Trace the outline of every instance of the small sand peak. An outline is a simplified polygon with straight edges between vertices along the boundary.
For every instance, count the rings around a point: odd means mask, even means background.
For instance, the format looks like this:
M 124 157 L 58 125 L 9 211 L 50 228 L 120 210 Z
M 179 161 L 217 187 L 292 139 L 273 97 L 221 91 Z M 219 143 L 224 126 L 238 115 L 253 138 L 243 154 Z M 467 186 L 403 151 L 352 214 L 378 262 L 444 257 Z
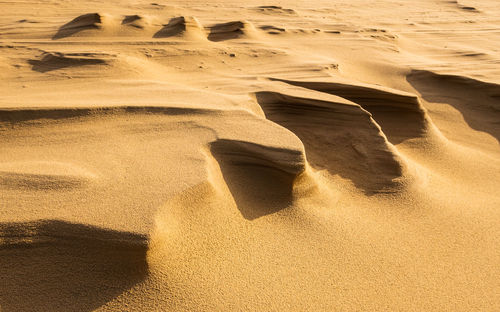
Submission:
M 245 38 L 251 38 L 257 36 L 257 31 L 254 25 L 247 21 L 233 21 L 225 23 L 217 24 L 208 27 L 209 31 L 208 39 L 212 41 L 223 41 L 232 39 Z

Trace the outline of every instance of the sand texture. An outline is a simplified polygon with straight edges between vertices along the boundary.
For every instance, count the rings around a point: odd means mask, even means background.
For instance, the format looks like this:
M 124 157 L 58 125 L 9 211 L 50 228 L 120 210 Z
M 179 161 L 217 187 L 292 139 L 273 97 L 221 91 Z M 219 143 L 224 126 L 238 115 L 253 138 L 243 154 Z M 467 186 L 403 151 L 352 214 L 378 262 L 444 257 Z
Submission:
M 500 6 L 498 0 L 308 0 L 238 0 L 106 1 L 6 0 L 0 4 L 0 311 L 489 311 L 500 311 Z

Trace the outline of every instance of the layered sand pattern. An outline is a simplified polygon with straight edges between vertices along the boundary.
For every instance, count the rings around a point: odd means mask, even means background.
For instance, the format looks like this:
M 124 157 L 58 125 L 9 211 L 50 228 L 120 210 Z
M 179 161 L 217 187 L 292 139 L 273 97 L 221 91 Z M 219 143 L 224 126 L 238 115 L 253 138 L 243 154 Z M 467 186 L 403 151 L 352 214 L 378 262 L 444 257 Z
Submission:
M 500 311 L 499 253 L 500 235 L 500 10 L 496 1 L 426 1 L 282 1 L 194 0 L 161 2 L 17 1 L 0 2 L 0 287 L 0 311 Z

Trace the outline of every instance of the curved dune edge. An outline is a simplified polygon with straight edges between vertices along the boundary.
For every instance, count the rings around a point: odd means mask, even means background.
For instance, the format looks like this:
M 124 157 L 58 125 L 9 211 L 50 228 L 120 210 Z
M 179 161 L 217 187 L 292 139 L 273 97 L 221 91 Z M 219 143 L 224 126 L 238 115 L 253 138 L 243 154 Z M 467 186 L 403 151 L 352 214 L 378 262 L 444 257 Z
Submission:
M 306 164 L 304 152 L 299 150 L 279 149 L 241 141 L 223 139 L 210 143 L 211 154 L 218 163 L 224 181 L 243 216 L 247 219 L 251 220 L 261 216 L 276 212 L 291 205 L 294 184 L 298 176 L 304 172 Z
M 262 107 L 267 118 L 281 125 L 290 130 L 300 138 L 305 146 L 307 155 L 312 164 L 319 169 L 325 169 L 334 174 L 339 174 L 351 180 L 359 187 L 368 192 L 393 191 L 405 184 L 403 176 L 407 166 L 403 158 L 392 144 L 388 142 L 384 134 L 368 112 L 359 106 L 318 100 L 309 98 L 302 98 L 279 93 L 262 91 L 255 94 L 256 100 Z M 328 152 L 333 149 L 336 153 Z
M 423 99 L 429 102 L 442 102 L 447 103 L 460 112 L 469 126 L 474 129 L 488 133 L 500 142 L 500 132 L 497 127 L 500 116 L 500 85 L 483 81 L 460 75 L 440 74 L 436 72 L 425 70 L 413 70 L 406 78 L 409 83 L 421 94 Z
M 295 81 L 272 78 L 272 80 L 279 81 L 325 93 L 339 96 L 358 104 L 371 113 L 373 117 L 382 128 L 384 132 L 395 145 L 409 138 L 417 138 L 425 136 L 429 130 L 429 124 L 432 124 L 425 110 L 419 101 L 416 95 L 392 89 L 370 85 L 327 82 L 315 81 Z
M 98 13 L 89 13 L 77 17 L 71 21 L 60 27 L 59 31 L 54 35 L 53 39 L 57 39 L 67 37 L 77 33 L 84 30 L 97 29 L 101 29 L 103 21 L 103 16 Z

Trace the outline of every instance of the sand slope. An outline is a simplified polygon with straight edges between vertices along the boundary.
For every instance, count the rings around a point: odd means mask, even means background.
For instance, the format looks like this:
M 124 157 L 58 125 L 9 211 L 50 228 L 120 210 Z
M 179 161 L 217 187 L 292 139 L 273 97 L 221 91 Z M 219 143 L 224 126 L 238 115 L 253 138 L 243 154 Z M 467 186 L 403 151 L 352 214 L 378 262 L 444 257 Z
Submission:
M 467 1 L 418 0 L 411 3 L 402 0 L 362 1 L 277 1 L 197 0 L 157 2 L 121 0 L 117 2 L 61 1 L 14 1 L 0 2 L 0 281 L 0 311 L 500 311 L 500 253 L 500 66 L 500 9 L 495 0 Z

